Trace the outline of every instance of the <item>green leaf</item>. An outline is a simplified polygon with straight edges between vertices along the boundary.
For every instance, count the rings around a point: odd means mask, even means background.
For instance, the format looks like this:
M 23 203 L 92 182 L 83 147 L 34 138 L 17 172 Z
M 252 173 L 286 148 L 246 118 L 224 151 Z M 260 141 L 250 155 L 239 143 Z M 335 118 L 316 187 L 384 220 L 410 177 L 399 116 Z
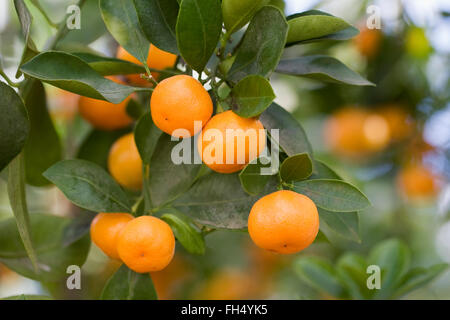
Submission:
M 13 89 L 3 82 L 0 82 L 0 112 L 2 116 L 0 118 L 0 171 L 2 171 L 20 152 L 23 148 L 29 134 L 30 126 L 26 109 L 22 100 Z
M 45 282 L 54 282 L 64 280 L 67 276 L 66 270 L 68 266 L 73 265 L 82 266 L 86 260 L 90 245 L 89 231 L 90 219 L 85 221 L 81 228 L 80 221 L 68 218 L 42 214 L 30 214 L 31 234 L 31 238 L 38 257 L 39 273 L 36 273 L 27 257 L 27 254 L 20 237 L 18 229 L 16 228 L 14 219 L 7 219 L 0 222 L 0 262 L 4 263 L 7 267 L 26 277 Z
M 284 152 L 289 156 L 291 156 L 302 153 L 308 153 L 312 159 L 312 149 L 305 132 L 301 125 L 298 122 L 292 115 L 276 103 L 272 103 L 260 116 L 260 120 L 268 131 L 269 136 L 272 129 L 279 130 L 279 145 Z
M 120 187 L 105 170 L 98 165 L 85 160 L 64 160 L 57 163 L 44 172 L 44 176 L 55 184 L 66 196 L 71 201 L 78 206 L 94 212 L 131 212 L 130 202 L 127 196 Z
M 164 134 L 159 140 L 156 149 L 159 152 L 154 153 L 151 159 L 150 176 L 149 182 L 150 184 L 150 196 L 154 205 L 158 207 L 171 201 L 184 192 L 192 185 L 201 167 L 201 164 L 196 164 L 174 163 L 172 153 L 177 157 L 184 154 L 184 151 L 191 153 L 186 158 L 187 162 L 192 163 L 194 152 L 194 138 L 187 138 L 180 141 L 171 141 L 171 136 Z M 177 147 L 186 146 L 186 150 L 180 151 Z
M 285 159 L 281 165 L 280 170 L 280 176 L 282 180 L 289 183 L 290 182 L 298 181 L 306 179 L 312 174 L 313 165 L 311 159 L 307 153 L 296 154 Z
M 277 65 L 279 61 L 284 48 L 288 27 L 284 16 L 278 8 L 270 6 L 265 6 L 254 15 L 236 52 L 236 58 L 228 73 L 228 78 L 234 81 L 238 81 L 249 75 L 259 75 L 263 77 L 269 77 Z
M 375 299 L 387 299 L 391 297 L 395 289 L 400 283 L 403 277 L 406 275 L 410 265 L 411 255 L 409 248 L 402 242 L 396 239 L 390 239 L 382 242 L 372 249 L 369 255 L 368 264 L 372 265 L 376 265 L 380 267 L 382 275 L 381 278 L 381 289 L 376 292 L 374 296 Z
M 14 214 L 16 225 L 17 223 L 18 232 L 23 243 L 26 252 L 35 271 L 38 271 L 38 262 L 31 238 L 31 231 L 29 215 L 26 198 L 25 181 L 25 168 L 24 164 L 23 153 L 20 153 L 10 164 L 8 168 L 8 178 L 7 189 L 11 208 Z
M 128 133 L 129 129 L 116 130 L 110 131 L 96 130 L 94 129 L 88 134 L 82 142 L 77 154 L 76 158 L 86 160 L 97 164 L 103 168 L 107 170 L 107 164 L 109 152 L 112 145 L 115 141 L 127 133 Z
M 140 274 L 129 269 L 126 265 L 122 265 L 108 281 L 105 286 L 101 295 L 101 300 L 157 300 L 157 295 L 151 278 L 148 273 Z
M 215 228 L 238 229 L 246 228 L 248 216 L 251 208 L 255 202 L 260 198 L 248 195 L 242 188 L 237 174 L 221 174 L 213 172 L 200 178 L 189 190 L 174 201 L 172 205 L 198 222 Z M 269 182 L 262 194 L 267 194 L 276 190 L 275 182 Z
M 176 35 L 178 47 L 182 57 L 192 68 L 201 73 L 216 48 L 221 32 L 222 26 L 221 5 L 219 0 L 183 0 L 181 3 L 176 26 Z
M 162 132 L 153 122 L 150 112 L 148 112 L 141 117 L 137 123 L 134 134 L 136 144 L 144 164 L 149 164 L 151 160 L 152 156 L 157 145 L 158 141 L 162 134 Z
M 93 69 L 102 75 L 111 75 L 134 74 L 145 73 L 145 69 L 142 65 L 138 65 L 131 62 L 119 59 L 106 57 L 87 52 L 76 52 L 71 53 L 85 62 Z
M 138 100 L 134 99 L 130 99 L 127 104 L 126 107 L 126 113 L 133 119 L 137 120 L 141 118 L 146 112 L 146 107 L 143 106 Z
M 326 293 L 336 298 L 340 297 L 345 293 L 344 288 L 334 270 L 332 265 L 322 258 L 316 257 L 302 257 L 294 261 L 293 268 L 299 278 L 306 283 L 317 290 L 322 293 Z
M 222 13 L 225 27 L 228 33 L 231 34 L 240 29 L 248 23 L 255 13 L 265 5 L 266 5 L 271 1 L 267 0 L 222 0 Z
M 367 264 L 365 260 L 362 256 L 352 253 L 347 253 L 340 257 L 336 265 L 336 270 L 337 274 L 347 289 L 352 299 L 368 299 L 371 294 L 367 287 L 366 283 L 368 275 L 366 271 L 367 269 Z
M 162 50 L 176 54 L 178 54 L 177 44 L 175 30 L 179 6 L 178 2 L 175 0 L 134 0 L 135 5 L 142 30 L 149 41 L 150 42 Z
M 333 232 L 342 237 L 349 240 L 360 243 L 361 241 L 360 237 L 359 224 L 359 216 L 357 212 L 330 212 L 324 209 L 318 208 L 319 215 L 320 219 L 320 228 L 324 233 L 328 237 L 333 236 L 329 233 Z
M 311 179 L 327 179 L 342 180 L 342 179 L 336 172 L 323 162 L 319 160 L 315 159 L 317 160 L 314 160 L 314 171 L 310 178 Z
M 281 60 L 276 69 L 276 72 L 291 75 L 305 77 L 321 81 L 341 84 L 345 84 L 361 86 L 374 86 L 374 84 L 349 68 L 337 59 L 323 55 L 314 55 L 312 56 L 307 56 L 286 60 Z
M 74 55 L 62 52 L 49 51 L 40 54 L 35 57 L 22 66 L 21 69 L 24 74 L 65 90 L 81 95 L 96 99 L 106 100 L 115 104 L 119 103 L 129 96 L 133 92 L 141 89 L 119 84 L 103 77 L 95 71 L 85 62 Z
M 267 170 L 270 170 L 271 164 L 270 162 L 266 164 L 262 162 L 262 158 L 260 157 L 253 160 L 248 164 L 244 168 L 239 174 L 239 178 L 243 189 L 250 195 L 257 195 L 262 192 L 263 192 L 266 187 L 266 185 L 270 179 L 271 175 L 278 173 L 276 172 L 271 172 L 271 174 L 267 174 Z M 266 174 L 261 173 L 263 168 L 266 168 Z M 266 161 L 270 161 L 267 158 Z
M 189 253 L 203 255 L 205 251 L 205 242 L 201 233 L 198 231 L 193 222 L 190 218 L 178 212 L 174 213 L 164 213 L 161 217 L 161 219 L 168 223 L 171 227 L 177 240 L 178 240 Z
M 272 102 L 276 97 L 268 80 L 258 75 L 250 75 L 239 81 L 233 88 L 231 92 L 233 100 L 234 112 L 241 116 L 246 118 L 255 117 L 261 114 L 266 109 L 267 109 Z
M 134 4 L 131 0 L 99 0 L 101 14 L 107 28 L 116 41 L 128 52 L 144 64 L 146 64 L 150 45 L 143 32 L 140 25 Z
M 287 17 L 289 28 L 286 44 L 288 46 L 313 42 L 324 40 L 346 40 L 351 38 L 358 34 L 358 30 L 343 20 L 326 13 L 316 10 L 312 10 L 297 14 Z
M 340 180 L 322 179 L 317 179 L 313 180 L 308 180 L 294 183 L 294 191 L 305 195 L 312 199 L 317 206 L 326 210 L 336 212 L 346 212 L 359 211 L 364 209 L 370 205 L 370 203 L 366 196 L 355 187 L 348 183 Z
M 42 173 L 53 164 L 62 159 L 62 149 L 59 137 L 56 131 L 47 109 L 47 102 L 44 87 L 40 81 L 31 80 L 26 83 L 26 87 L 23 87 L 22 94 L 25 98 L 25 105 L 27 109 L 30 122 L 30 133 L 25 145 L 24 150 L 26 179 L 27 183 L 36 186 L 41 186 L 48 185 L 49 181 L 42 176 Z
M 449 268 L 447 264 L 438 264 L 427 268 L 416 268 L 409 271 L 403 278 L 401 282 L 395 292 L 393 297 L 398 298 L 431 282 Z

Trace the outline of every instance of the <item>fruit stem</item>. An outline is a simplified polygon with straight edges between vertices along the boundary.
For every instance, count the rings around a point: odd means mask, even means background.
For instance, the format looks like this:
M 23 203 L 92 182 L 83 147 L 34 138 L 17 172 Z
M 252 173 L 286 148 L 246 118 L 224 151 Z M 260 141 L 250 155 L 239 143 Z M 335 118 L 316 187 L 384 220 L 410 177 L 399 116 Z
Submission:
M 11 80 L 10 79 L 4 72 L 0 67 L 0 74 L 10 86 L 18 88 L 20 85 L 20 83 L 16 83 Z

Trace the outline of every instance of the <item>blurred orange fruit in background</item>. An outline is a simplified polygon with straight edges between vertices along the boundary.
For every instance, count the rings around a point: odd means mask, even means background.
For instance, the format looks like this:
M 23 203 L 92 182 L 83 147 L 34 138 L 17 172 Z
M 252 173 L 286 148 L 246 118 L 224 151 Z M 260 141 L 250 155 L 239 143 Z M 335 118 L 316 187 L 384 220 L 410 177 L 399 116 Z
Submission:
M 354 43 L 358 51 L 364 56 L 368 58 L 372 58 L 378 53 L 382 38 L 382 34 L 380 30 L 376 29 L 368 29 L 367 27 L 363 27 L 360 32 L 353 40 Z

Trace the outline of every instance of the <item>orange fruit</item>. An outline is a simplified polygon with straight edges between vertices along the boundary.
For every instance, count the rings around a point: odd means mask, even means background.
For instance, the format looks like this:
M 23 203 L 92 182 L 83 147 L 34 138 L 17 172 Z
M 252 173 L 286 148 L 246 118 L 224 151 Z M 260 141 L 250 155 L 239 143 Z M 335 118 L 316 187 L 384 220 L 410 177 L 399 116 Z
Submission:
M 398 173 L 397 178 L 397 186 L 403 195 L 410 199 L 414 199 L 429 198 L 435 195 L 438 191 L 439 187 L 437 178 L 428 168 L 421 164 L 409 164 Z
M 157 127 L 168 134 L 178 137 L 189 137 L 195 135 L 205 125 L 212 115 L 213 109 L 213 104 L 211 98 L 200 82 L 188 75 L 178 75 L 162 80 L 155 88 L 152 94 L 150 103 L 152 119 Z M 202 125 L 195 127 L 195 121 L 200 121 Z M 177 129 L 184 129 L 183 132 L 173 132 Z
M 319 217 L 317 208 L 313 201 L 306 196 L 289 190 L 281 190 L 265 196 L 258 200 L 253 206 L 250 212 L 248 220 L 248 231 L 253 242 L 258 246 L 267 250 L 283 254 L 287 254 L 296 253 L 306 248 L 313 243 L 319 230 Z
M 365 27 L 361 29 L 359 34 L 353 40 L 356 47 L 359 52 L 364 56 L 368 58 L 371 58 L 376 55 L 379 49 L 382 37 L 380 30 L 376 29 L 369 29 Z
M 122 230 L 130 221 L 134 219 L 133 215 L 126 213 L 98 213 L 94 219 L 91 224 L 90 231 L 92 241 L 109 257 L 115 259 L 120 259 L 117 251 L 117 241 L 118 235 Z
M 150 45 L 147 61 L 149 68 L 157 69 L 162 70 L 168 68 L 173 67 L 176 61 L 177 57 L 176 55 L 162 50 L 153 45 Z M 119 47 L 117 51 L 116 57 L 120 59 L 128 61 L 136 64 L 141 65 L 141 62 L 136 58 L 126 51 L 123 47 Z M 151 86 L 151 83 L 145 79 L 141 78 L 139 74 L 133 74 L 129 75 L 126 75 L 126 77 L 132 84 L 142 86 Z M 154 79 L 158 79 L 160 73 L 156 72 L 150 72 Z
M 231 173 L 236 172 L 244 168 L 246 164 L 258 157 L 264 149 L 266 144 L 266 135 L 263 124 L 256 118 L 244 118 L 229 110 L 218 114 L 211 118 L 202 131 L 201 135 L 198 140 L 197 148 L 203 162 L 212 170 L 221 173 Z
M 174 255 L 175 247 L 175 237 L 169 225 L 161 219 L 151 216 L 140 216 L 132 221 L 123 229 L 118 238 L 118 242 L 117 250 L 122 261 L 132 270 L 139 273 L 143 273 L 159 271 L 165 268 L 171 261 Z
M 78 102 L 79 111 L 82 117 L 94 127 L 103 130 L 114 130 L 127 127 L 134 121 L 126 112 L 126 108 L 132 96 L 131 95 L 117 105 L 107 101 L 89 98 L 81 95 Z M 120 84 L 124 83 L 115 77 L 107 77 L 107 78 Z
M 386 120 L 389 127 L 392 140 L 396 142 L 403 140 L 411 135 L 413 131 L 413 121 L 409 114 L 403 107 L 397 105 L 391 104 L 393 105 L 387 105 L 378 110 L 378 113 Z
M 115 180 L 124 187 L 134 190 L 139 190 L 142 186 L 142 161 L 134 139 L 133 133 L 129 133 L 119 138 L 111 147 L 108 157 L 108 169 Z

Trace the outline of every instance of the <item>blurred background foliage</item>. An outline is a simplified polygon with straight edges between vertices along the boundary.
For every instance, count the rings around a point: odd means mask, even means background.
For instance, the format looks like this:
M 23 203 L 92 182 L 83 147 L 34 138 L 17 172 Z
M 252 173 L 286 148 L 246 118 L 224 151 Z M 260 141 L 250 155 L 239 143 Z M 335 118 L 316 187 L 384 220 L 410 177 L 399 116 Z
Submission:
M 342 18 L 358 27 L 361 32 L 354 40 L 295 46 L 285 51 L 286 58 L 327 52 L 378 85 L 374 87 L 354 87 L 277 74 L 272 77 L 277 102 L 295 115 L 305 128 L 316 152 L 316 157 L 327 162 L 337 173 L 360 187 L 369 197 L 373 206 L 360 214 L 360 228 L 343 227 L 357 232 L 346 237 L 331 233 L 303 252 L 293 256 L 280 256 L 256 248 L 245 233 L 218 231 L 207 236 L 207 250 L 205 256 L 193 256 L 178 248 L 176 257 L 167 269 L 151 275 L 160 298 L 229 299 L 269 298 L 278 299 L 398 298 L 415 299 L 450 299 L 450 272 L 446 271 L 433 281 L 418 289 L 410 291 L 405 289 L 405 277 L 410 270 L 426 279 L 439 270 L 432 270 L 425 274 L 419 268 L 450 261 L 450 98 L 450 24 L 449 20 L 450 6 L 449 1 L 393 0 L 366 1 L 356 0 L 272 0 L 272 4 L 281 7 L 287 15 L 295 12 L 318 9 Z M 59 298 L 96 299 L 104 283 L 119 266 L 108 259 L 93 245 L 83 269 L 82 290 L 67 291 L 64 282 L 41 284 L 15 274 L 0 263 L 0 298 L 25 292 L 31 294 L 51 294 Z M 77 96 L 52 87 L 45 86 L 51 115 L 63 144 L 65 158 L 84 153 L 101 164 L 105 159 L 103 153 L 121 132 L 99 135 L 96 145 L 79 147 L 92 130 L 77 114 Z M 80 51 L 93 50 L 113 57 L 118 44 L 107 34 L 99 13 L 96 0 L 88 0 L 82 12 L 82 28 L 68 33 L 59 49 Z M 11 78 L 15 75 L 24 43 L 11 1 L 0 1 L 0 55 L 3 68 Z M 395 288 L 390 288 L 377 296 L 357 289 L 367 275 L 364 268 L 379 248 L 386 248 L 391 261 L 404 267 L 394 276 Z M 39 49 L 45 46 L 44 41 L 55 32 L 50 23 L 61 20 L 72 1 L 39 1 L 49 16 L 45 16 L 28 0 L 27 4 L 34 17 L 32 37 Z M 62 216 L 77 216 L 78 212 L 55 187 L 39 188 L 29 187 L 30 212 L 44 212 Z M 371 4 L 379 7 L 382 19 L 380 31 L 366 29 L 367 9 Z M 0 220 L 12 216 L 8 202 L 5 181 L 0 179 Z

